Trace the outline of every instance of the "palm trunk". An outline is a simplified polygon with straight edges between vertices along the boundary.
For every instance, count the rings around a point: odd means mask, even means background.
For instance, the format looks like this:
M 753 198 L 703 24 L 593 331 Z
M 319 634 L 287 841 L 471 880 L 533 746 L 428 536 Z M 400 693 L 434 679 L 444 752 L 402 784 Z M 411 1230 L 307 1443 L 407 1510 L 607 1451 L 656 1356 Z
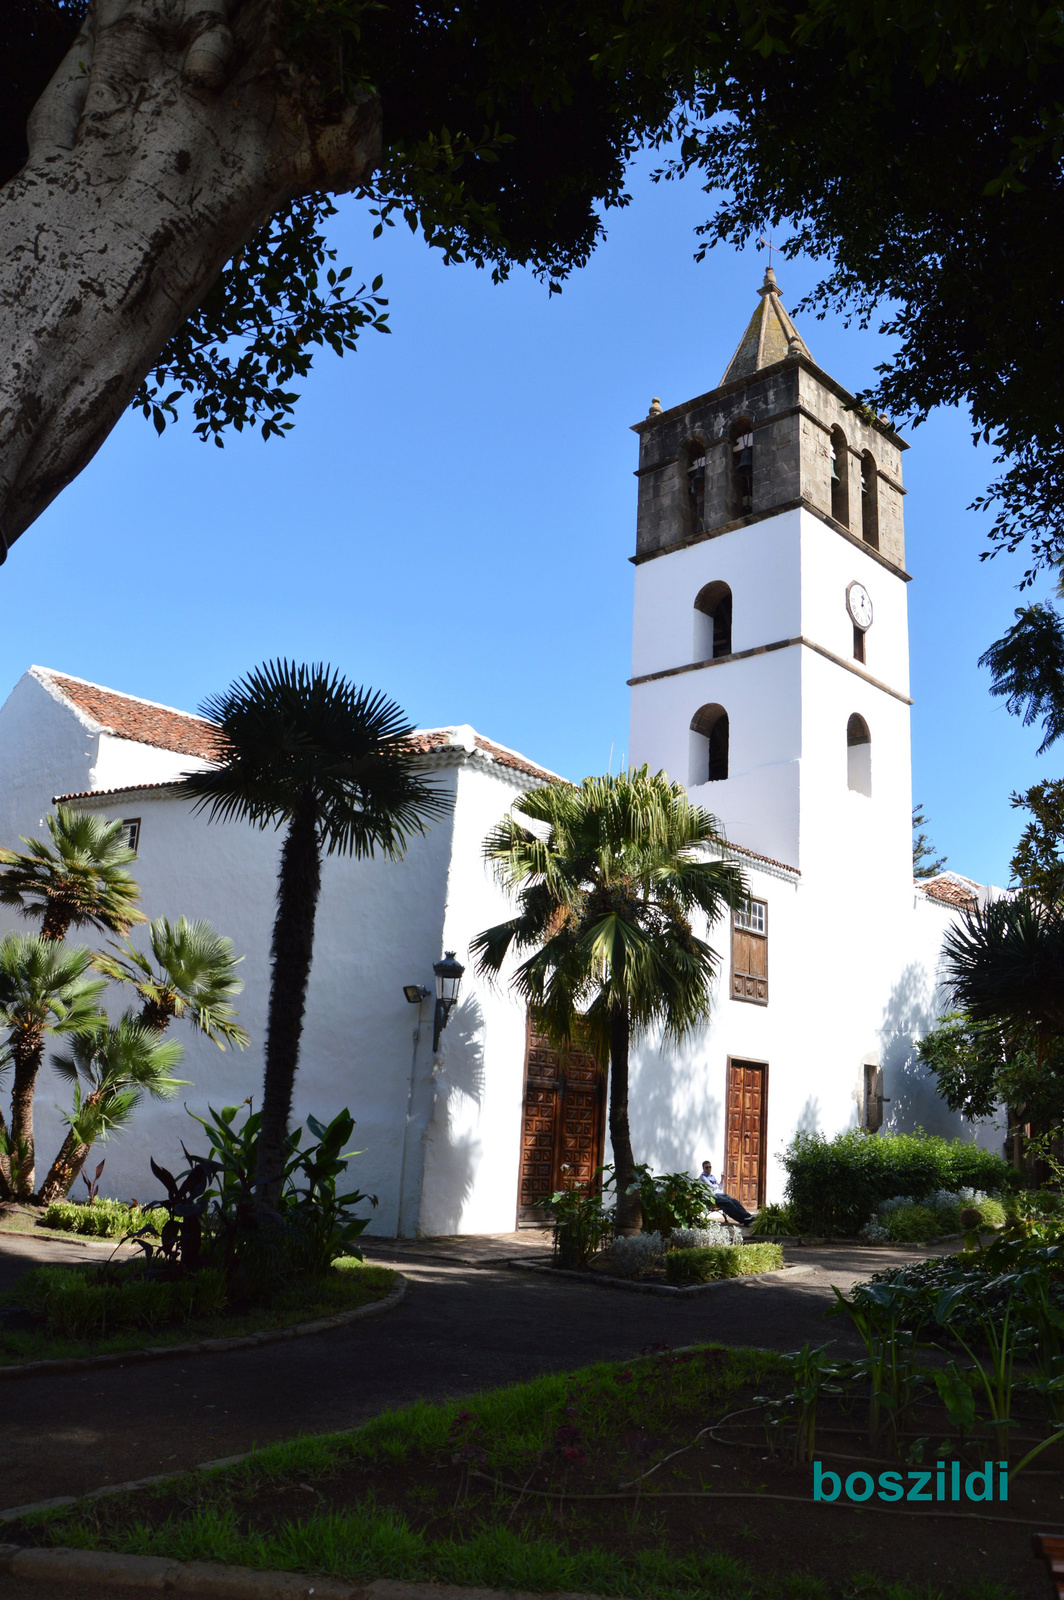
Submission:
M 628 1116 L 630 1027 L 627 1009 L 618 1008 L 612 1013 L 610 1021 L 610 1070 L 609 1125 L 614 1158 L 614 1175 L 616 1199 L 616 1224 L 618 1233 L 637 1233 L 642 1229 L 642 1215 L 639 1198 L 626 1192 L 634 1181 L 634 1157 L 632 1149 Z
M 280 1192 L 294 1081 L 298 1064 L 308 982 L 312 960 L 316 910 L 321 885 L 321 856 L 314 795 L 308 792 L 292 818 L 281 855 L 271 955 L 272 962 L 261 1126 L 257 1169 L 259 1204 L 276 1207 Z
M 67 1198 L 91 1150 L 91 1146 L 80 1141 L 74 1131 L 70 1129 L 39 1191 L 39 1201 L 45 1205 Z M 99 1096 L 93 1095 L 85 1102 L 86 1110 Z
M 14 1198 L 14 1193 L 11 1182 L 10 1162 L 4 1151 L 6 1147 L 8 1132 L 2 1111 L 0 1111 L 0 1201 L 7 1201 Z
M 15 1067 L 12 1096 L 11 1161 L 15 1191 L 20 1200 L 32 1197 L 35 1168 L 33 1105 L 35 1084 L 42 1058 L 44 1045 L 43 1034 L 34 1028 L 25 1038 L 18 1041 L 13 1050 Z
M 66 907 L 51 900 L 47 907 L 41 929 L 41 937 L 51 942 L 62 942 L 66 937 L 72 918 L 70 910 Z

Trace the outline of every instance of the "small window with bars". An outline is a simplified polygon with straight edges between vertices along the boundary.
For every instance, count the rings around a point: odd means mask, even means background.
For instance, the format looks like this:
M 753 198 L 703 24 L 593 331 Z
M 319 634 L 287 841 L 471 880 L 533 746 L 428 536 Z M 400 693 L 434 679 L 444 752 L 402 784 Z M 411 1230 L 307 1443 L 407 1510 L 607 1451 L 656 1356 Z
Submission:
M 767 901 L 750 898 L 732 911 L 732 981 L 731 994 L 733 999 L 760 1004 L 768 1004 L 767 943 Z
M 141 819 L 136 818 L 132 819 L 122 819 L 121 826 L 123 833 L 122 841 L 126 848 L 134 852 L 138 849 L 141 824 Z

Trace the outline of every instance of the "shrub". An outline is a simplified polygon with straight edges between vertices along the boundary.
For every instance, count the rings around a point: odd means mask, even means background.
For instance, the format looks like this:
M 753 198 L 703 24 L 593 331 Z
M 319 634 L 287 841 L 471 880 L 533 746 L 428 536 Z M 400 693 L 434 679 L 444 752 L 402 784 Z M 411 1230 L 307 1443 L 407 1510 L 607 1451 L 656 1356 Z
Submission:
M 587 1194 L 577 1187 L 558 1191 L 538 1203 L 551 1215 L 554 1226 L 553 1252 L 556 1265 L 568 1269 L 584 1268 L 612 1233 L 613 1215 L 604 1209 L 601 1194 L 595 1193 Z
M 98 1268 L 87 1271 L 65 1267 L 42 1267 L 29 1272 L 19 1285 L 22 1308 L 45 1320 L 49 1332 L 73 1339 L 101 1338 L 120 1329 L 139 1328 L 151 1329 L 170 1323 L 220 1314 L 226 1304 L 225 1281 L 222 1272 L 208 1268 L 181 1279 L 165 1279 L 151 1275 L 139 1266 L 117 1269 Z
M 707 1185 L 685 1173 L 653 1174 L 645 1164 L 635 1167 L 636 1181 L 627 1192 L 638 1193 L 642 1209 L 645 1231 L 667 1235 L 677 1228 L 701 1227 L 710 1216 L 712 1195 Z
M 629 1236 L 618 1236 L 613 1242 L 606 1257 L 609 1271 L 620 1277 L 636 1277 L 661 1265 L 665 1247 L 660 1232 L 643 1233 Z
M 49 1204 L 44 1213 L 43 1222 L 46 1227 L 82 1235 L 104 1237 L 122 1237 L 137 1228 L 150 1223 L 160 1229 L 165 1219 L 164 1211 L 140 1208 L 115 1200 L 98 1198 L 90 1205 L 68 1201 L 60 1201 Z
M 741 1246 L 713 1246 L 697 1249 L 669 1251 L 665 1257 L 665 1270 L 667 1282 L 674 1284 L 705 1282 L 760 1273 L 777 1269 L 783 1265 L 782 1247 L 777 1243 L 765 1243 Z
M 954 1192 L 966 1185 L 979 1189 L 1008 1189 L 1013 1181 L 1011 1170 L 1001 1158 L 972 1144 L 921 1133 L 874 1136 L 852 1130 L 829 1141 L 823 1135 L 798 1133 L 783 1159 L 788 1172 L 787 1195 L 798 1232 L 840 1236 L 855 1236 L 882 1200 L 903 1195 L 922 1202 L 938 1188 Z
M 749 1235 L 795 1236 L 800 1232 L 795 1223 L 792 1205 L 773 1203 L 761 1208 L 748 1228 Z
M 669 1249 L 688 1249 L 719 1245 L 729 1246 L 741 1242 L 741 1232 L 738 1225 L 724 1220 L 711 1219 L 702 1228 L 684 1229 L 675 1229 L 668 1237 L 667 1244 Z

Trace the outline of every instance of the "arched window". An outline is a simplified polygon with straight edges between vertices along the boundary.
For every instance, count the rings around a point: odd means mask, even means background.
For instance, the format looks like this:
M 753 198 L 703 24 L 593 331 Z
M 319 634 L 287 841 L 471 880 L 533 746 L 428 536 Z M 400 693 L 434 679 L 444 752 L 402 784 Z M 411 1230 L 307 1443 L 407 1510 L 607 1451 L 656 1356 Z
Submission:
M 875 460 L 870 452 L 866 451 L 862 454 L 861 463 L 862 512 L 862 539 L 874 549 L 879 549 L 878 503 L 878 478 Z
M 871 742 L 868 726 L 859 714 L 853 713 L 847 722 L 847 780 L 849 789 L 867 796 L 871 796 Z
M 849 527 L 848 450 L 845 435 L 840 427 L 836 426 L 831 429 L 831 516 L 844 526 Z
M 681 453 L 683 472 L 682 492 L 684 499 L 682 520 L 684 525 L 683 531 L 687 537 L 695 537 L 703 532 L 705 512 L 705 486 L 706 470 L 705 445 L 701 440 L 693 439 L 686 444 Z
M 730 512 L 732 516 L 737 517 L 749 513 L 753 507 L 753 425 L 750 417 L 742 417 L 733 423 L 729 431 L 731 470 Z
M 729 762 L 729 721 L 727 713 L 718 703 L 702 706 L 691 720 L 691 758 L 689 784 L 693 787 L 704 783 L 727 779 Z
M 694 661 L 704 661 L 732 654 L 732 594 L 728 585 L 720 580 L 703 586 L 695 600 Z

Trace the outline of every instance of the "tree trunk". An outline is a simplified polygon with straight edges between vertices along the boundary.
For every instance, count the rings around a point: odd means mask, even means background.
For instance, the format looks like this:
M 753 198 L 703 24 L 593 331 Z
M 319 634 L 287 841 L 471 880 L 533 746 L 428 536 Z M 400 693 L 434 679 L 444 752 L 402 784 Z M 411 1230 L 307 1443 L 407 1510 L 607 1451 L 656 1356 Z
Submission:
M 82 1143 L 71 1128 L 39 1191 L 39 1201 L 45 1205 L 67 1198 L 91 1150 L 91 1145 Z M 85 1103 L 87 1109 L 98 1096 L 93 1094 Z
M 67 907 L 55 901 L 49 901 L 43 919 L 40 937 L 51 942 L 61 942 L 65 939 L 73 916 Z
M 0 1201 L 8 1201 L 15 1197 L 11 1182 L 11 1172 L 9 1159 L 5 1153 L 8 1132 L 2 1111 L 0 1111 Z
M 314 794 L 308 794 L 291 820 L 281 856 L 271 955 L 271 977 L 257 1177 L 264 1186 L 258 1192 L 261 1205 L 275 1206 L 279 1197 L 294 1082 L 297 1069 L 308 982 L 312 960 L 316 910 L 321 885 L 321 856 Z
M 610 1033 L 609 1127 L 614 1159 L 614 1176 L 616 1200 L 616 1224 L 618 1233 L 638 1233 L 642 1227 L 642 1213 L 639 1198 L 626 1192 L 634 1180 L 634 1158 L 631 1142 L 628 1116 L 630 1027 L 627 1009 L 618 1009 L 611 1016 Z
M 33 1106 L 35 1084 L 43 1055 L 44 1042 L 43 1033 L 34 1028 L 14 1044 L 13 1053 L 15 1066 L 12 1093 L 11 1162 L 14 1189 L 19 1199 L 28 1199 L 33 1195 L 35 1168 Z
M 278 48 L 280 0 L 92 0 L 85 25 L 28 120 L 29 162 L 0 192 L 0 556 L 98 450 L 168 340 L 198 305 L 228 259 L 274 213 L 301 193 L 350 190 L 368 178 L 379 156 L 380 104 L 367 92 L 332 122 L 316 118 L 312 90 Z

